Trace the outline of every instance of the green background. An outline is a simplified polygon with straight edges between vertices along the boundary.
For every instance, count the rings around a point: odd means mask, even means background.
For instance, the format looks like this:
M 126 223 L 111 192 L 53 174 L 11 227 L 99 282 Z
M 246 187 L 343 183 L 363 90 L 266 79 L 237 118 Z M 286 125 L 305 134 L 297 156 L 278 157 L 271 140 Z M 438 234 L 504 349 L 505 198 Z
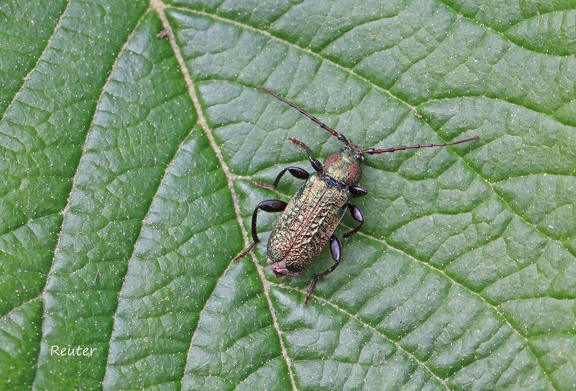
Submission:
M 576 388 L 576 305 L 576 1 L 314 1 L 81 1 L 36 1 L 0 2 L 0 389 L 386 390 L 571 390 Z M 292 279 L 275 279 L 265 263 L 265 242 L 239 264 L 230 262 L 249 242 L 250 214 L 260 199 L 288 199 L 302 183 L 288 176 L 274 192 L 256 186 L 249 180 L 271 181 L 283 167 L 294 164 L 312 171 L 304 153 L 286 139 L 292 136 L 308 144 L 319 159 L 338 149 L 342 144 L 300 114 L 255 87 L 262 84 L 297 103 L 364 148 L 447 141 L 478 135 L 479 141 L 450 147 L 367 156 L 362 183 L 369 195 L 353 200 L 366 217 L 361 232 L 346 241 L 341 267 L 319 283 L 308 309 L 302 305 L 311 276 L 332 264 L 327 250 L 308 271 Z M 50 353 L 52 346 L 94 348 L 94 356 L 58 356 Z M 262 212 L 258 227 L 264 242 L 276 216 Z M 347 215 L 337 233 L 349 231 L 356 223 Z M 164 28 L 172 33 L 161 40 L 156 35 Z

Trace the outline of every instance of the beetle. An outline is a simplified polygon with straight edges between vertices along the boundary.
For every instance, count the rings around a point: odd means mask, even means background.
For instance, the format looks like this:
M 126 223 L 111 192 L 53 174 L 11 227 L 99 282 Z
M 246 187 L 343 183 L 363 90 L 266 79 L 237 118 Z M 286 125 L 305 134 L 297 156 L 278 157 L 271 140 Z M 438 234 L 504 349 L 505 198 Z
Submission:
M 264 200 L 257 205 L 252 214 L 251 231 L 253 242 L 234 259 L 234 263 L 244 257 L 260 241 L 257 234 L 257 215 L 259 210 L 270 213 L 282 212 L 269 238 L 267 249 L 267 262 L 276 277 L 283 277 L 297 275 L 316 259 L 328 242 L 331 256 L 335 263 L 325 271 L 315 275 L 308 290 L 304 305 L 307 306 L 318 281 L 334 271 L 342 260 L 342 247 L 344 240 L 355 234 L 363 226 L 364 218 L 361 210 L 350 202 L 350 198 L 365 196 L 368 191 L 358 185 L 362 175 L 361 166 L 365 154 L 373 155 L 403 150 L 427 147 L 437 147 L 460 144 L 476 140 L 478 135 L 456 141 L 436 144 L 421 144 L 378 149 L 371 148 L 363 149 L 355 145 L 342 134 L 337 132 L 298 106 L 263 86 L 257 87 L 295 109 L 334 136 L 344 144 L 340 151 L 329 155 L 322 163 L 312 156 L 311 150 L 305 143 L 293 138 L 288 138 L 292 143 L 304 149 L 315 172 L 311 174 L 302 168 L 291 166 L 280 171 L 272 185 L 253 180 L 259 186 L 275 190 L 286 171 L 294 177 L 306 181 L 288 203 L 275 199 Z M 334 232 L 347 210 L 358 225 L 339 239 Z

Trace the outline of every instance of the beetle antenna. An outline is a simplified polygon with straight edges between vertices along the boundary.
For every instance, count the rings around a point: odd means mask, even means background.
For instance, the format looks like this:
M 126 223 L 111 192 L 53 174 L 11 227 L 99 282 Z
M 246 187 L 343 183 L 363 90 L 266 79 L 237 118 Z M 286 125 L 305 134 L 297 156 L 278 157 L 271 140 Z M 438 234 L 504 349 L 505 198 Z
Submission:
M 476 135 L 471 137 L 451 142 L 434 144 L 421 144 L 404 146 L 394 147 L 382 149 L 378 149 L 370 148 L 362 150 L 362 153 L 370 154 L 371 155 L 392 152 L 403 150 L 430 147 L 440 147 L 459 144 L 469 142 L 480 138 Z
M 258 86 L 256 87 L 268 93 L 277 99 L 290 106 L 298 111 L 310 119 L 321 127 L 321 128 L 326 130 L 336 137 L 341 141 L 347 145 L 350 145 L 349 141 L 347 140 L 345 136 L 337 132 L 331 128 L 314 116 L 310 114 L 295 104 L 280 96 L 275 93 L 267 88 L 263 86 Z

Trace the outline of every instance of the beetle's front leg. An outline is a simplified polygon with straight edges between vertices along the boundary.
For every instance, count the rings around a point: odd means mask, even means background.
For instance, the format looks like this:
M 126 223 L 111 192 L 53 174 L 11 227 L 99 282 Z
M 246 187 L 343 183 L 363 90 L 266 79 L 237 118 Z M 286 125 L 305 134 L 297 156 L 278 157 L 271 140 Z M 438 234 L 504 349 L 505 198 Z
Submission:
M 287 205 L 285 201 L 271 199 L 273 200 L 267 200 L 260 202 L 254 210 L 252 218 L 251 230 L 253 241 L 250 245 L 237 256 L 234 258 L 233 262 L 237 262 L 238 260 L 242 258 L 253 248 L 255 244 L 259 242 L 256 229 L 257 223 L 257 216 L 258 210 L 260 210 L 271 213 L 284 211 Z
M 300 179 L 307 180 L 310 174 L 305 170 L 298 167 L 291 166 L 282 170 L 278 175 L 272 185 L 267 184 L 256 180 L 252 180 L 252 182 L 261 187 L 272 189 L 275 189 L 278 185 L 281 178 L 287 171 L 295 178 Z M 315 171 L 322 173 L 323 169 L 322 167 L 322 163 L 316 159 L 311 155 L 311 151 L 309 147 L 301 141 L 291 138 L 289 138 L 293 143 L 299 146 L 305 150 L 311 164 Z
M 367 195 L 367 190 L 359 186 L 350 186 L 348 189 L 353 197 L 358 197 Z
M 305 150 L 312 166 L 317 172 L 322 173 L 323 171 L 322 163 L 311 155 L 311 151 L 309 147 L 304 143 L 296 139 L 288 137 L 290 138 L 288 139 Z
M 298 167 L 290 166 L 291 167 L 284 168 L 278 175 L 272 185 L 267 184 L 256 180 L 252 180 L 253 183 L 261 187 L 271 189 L 275 189 L 278 185 L 280 180 L 284 174 L 288 171 L 294 178 L 300 179 L 307 180 L 310 174 L 304 169 Z
M 342 244 L 344 239 L 353 235 L 360 229 L 364 221 L 363 215 L 360 209 L 354 205 L 348 204 L 352 218 L 360 224 L 351 231 L 343 234 L 342 242 L 334 235 L 331 236 L 330 241 L 330 249 L 331 255 L 335 262 L 335 264 L 325 271 L 315 276 L 309 288 L 305 301 L 305 306 L 307 306 L 318 280 L 333 272 L 340 263 L 342 254 Z

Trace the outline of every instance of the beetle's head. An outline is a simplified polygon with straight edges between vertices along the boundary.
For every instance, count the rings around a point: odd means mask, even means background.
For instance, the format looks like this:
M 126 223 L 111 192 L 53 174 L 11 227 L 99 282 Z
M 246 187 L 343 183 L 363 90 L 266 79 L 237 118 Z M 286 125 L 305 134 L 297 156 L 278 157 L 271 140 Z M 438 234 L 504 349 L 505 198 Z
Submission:
M 364 160 L 362 149 L 352 144 L 347 144 L 337 153 L 331 154 L 324 160 L 323 165 L 324 172 L 333 178 L 343 183 L 347 186 L 352 186 L 358 183 L 362 177 L 361 165 Z

